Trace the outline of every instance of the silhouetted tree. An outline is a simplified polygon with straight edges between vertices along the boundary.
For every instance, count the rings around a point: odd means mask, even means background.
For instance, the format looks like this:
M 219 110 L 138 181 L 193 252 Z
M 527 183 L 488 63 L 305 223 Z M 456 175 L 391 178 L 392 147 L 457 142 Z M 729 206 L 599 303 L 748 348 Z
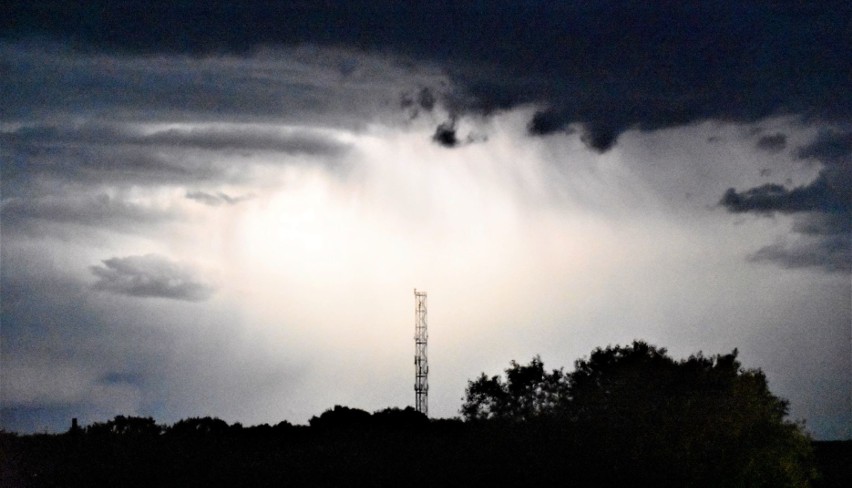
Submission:
M 770 393 L 765 376 L 759 369 L 742 369 L 736 348 L 729 354 L 704 357 L 701 353 L 676 362 L 663 349 L 636 340 L 630 345 L 595 349 L 589 358 L 576 361 L 575 371 L 570 374 L 570 418 L 583 430 L 597 452 L 614 456 L 629 452 L 633 477 L 640 474 L 646 478 L 676 479 L 687 484 L 710 479 L 716 486 L 806 486 L 813 475 L 810 441 L 800 425 L 786 420 L 788 403 Z M 671 466 L 669 470 L 655 471 L 663 466 Z M 644 472 L 636 473 L 636 468 L 644 468 Z
M 483 375 L 468 384 L 461 412 L 466 420 L 509 419 L 520 421 L 547 418 L 544 433 L 529 426 L 514 436 L 528 444 L 547 437 L 550 447 L 576 463 L 578 480 L 598 485 L 733 486 L 807 486 L 814 475 L 810 440 L 800 425 L 786 420 L 788 403 L 770 393 L 765 376 L 760 370 L 741 368 L 736 349 L 730 354 L 705 357 L 699 353 L 679 362 L 668 356 L 666 350 L 637 340 L 630 345 L 595 349 L 589 358 L 576 361 L 574 372 L 565 375 L 560 369 L 547 374 L 538 356 L 527 367 L 512 362 L 505 379 Z
M 510 362 L 510 368 L 505 370 L 506 376 L 505 382 L 500 376 L 487 377 L 484 373 L 477 379 L 469 382 L 465 393 L 464 402 L 461 408 L 461 413 L 466 420 L 500 419 L 527 420 L 541 416 L 553 415 L 566 407 L 568 399 L 568 382 L 565 373 L 560 369 L 547 373 L 539 356 L 535 356 L 528 365 L 521 365 L 514 361 Z

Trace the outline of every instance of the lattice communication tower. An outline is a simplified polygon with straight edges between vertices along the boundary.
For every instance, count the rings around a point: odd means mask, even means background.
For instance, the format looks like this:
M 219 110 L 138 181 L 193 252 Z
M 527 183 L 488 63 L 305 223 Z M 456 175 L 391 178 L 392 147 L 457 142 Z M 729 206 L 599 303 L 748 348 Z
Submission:
M 428 416 L 428 376 L 427 343 L 428 336 L 427 329 L 427 307 L 426 305 L 427 293 L 423 291 L 418 291 L 414 289 L 415 301 L 415 383 L 414 387 L 416 400 L 415 405 L 415 410 Z

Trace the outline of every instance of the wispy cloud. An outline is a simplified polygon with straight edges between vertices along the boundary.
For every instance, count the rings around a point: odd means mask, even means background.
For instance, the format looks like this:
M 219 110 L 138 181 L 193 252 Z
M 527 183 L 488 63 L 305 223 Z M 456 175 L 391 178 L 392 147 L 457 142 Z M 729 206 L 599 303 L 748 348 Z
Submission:
M 233 205 L 254 198 L 252 195 L 246 195 L 235 197 L 230 196 L 223 192 L 210 193 L 201 191 L 192 191 L 186 193 L 186 198 L 193 200 L 208 206 Z

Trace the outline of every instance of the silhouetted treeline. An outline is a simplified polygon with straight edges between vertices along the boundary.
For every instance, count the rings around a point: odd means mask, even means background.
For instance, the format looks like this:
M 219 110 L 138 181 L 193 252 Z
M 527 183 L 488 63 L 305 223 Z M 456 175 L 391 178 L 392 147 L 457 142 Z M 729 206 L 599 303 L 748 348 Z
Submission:
M 312 486 L 733 486 L 852 486 L 852 441 L 812 443 L 799 425 L 786 420 L 786 403 L 770 393 L 761 372 L 740 367 L 735 353 L 707 358 L 699 354 L 681 362 L 670 359 L 664 350 L 637 341 L 629 346 L 594 350 L 590 358 L 577 361 L 575 372 L 546 371 L 537 357 L 528 366 L 512 362 L 505 377 L 483 375 L 469 383 L 462 412 L 465 419 L 429 419 L 410 408 L 374 412 L 338 406 L 310 419 L 308 427 L 284 423 L 246 427 L 210 417 L 184 419 L 172 425 L 160 425 L 150 418 L 117 416 L 111 421 L 73 428 L 63 435 L 18 435 L 0 432 L 0 486 Z
M 464 425 L 460 420 L 431 420 L 409 407 L 403 410 L 393 408 L 371 413 L 358 409 L 337 406 L 310 420 L 310 426 L 299 426 L 284 422 L 271 426 L 266 424 L 248 427 L 209 417 L 184 419 L 170 426 L 159 425 L 151 418 L 117 416 L 109 421 L 69 430 L 66 434 L 19 435 L 0 432 L 0 487 L 76 486 L 206 486 L 359 486 L 424 485 L 434 483 L 424 476 L 421 454 L 431 458 L 432 465 L 453 449 L 453 438 L 462 432 Z M 420 466 L 420 481 L 410 480 L 408 471 Z

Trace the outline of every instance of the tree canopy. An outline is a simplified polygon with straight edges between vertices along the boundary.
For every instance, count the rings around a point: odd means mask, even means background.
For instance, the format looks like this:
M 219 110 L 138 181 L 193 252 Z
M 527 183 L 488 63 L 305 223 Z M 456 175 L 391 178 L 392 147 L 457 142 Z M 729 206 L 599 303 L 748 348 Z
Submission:
M 511 361 L 505 378 L 483 375 L 469 382 L 461 412 L 468 421 L 500 419 L 522 422 L 535 418 L 547 418 L 570 431 L 569 445 L 580 446 L 574 456 L 598 456 L 605 459 L 611 481 L 625 484 L 638 479 L 649 482 L 690 486 L 712 479 L 717 486 L 805 486 L 812 477 L 810 441 L 801 425 L 787 420 L 788 403 L 772 394 L 762 370 L 742 368 L 736 348 L 729 354 L 706 357 L 699 353 L 682 360 L 672 359 L 665 350 L 638 340 L 629 345 L 594 349 L 589 358 L 576 360 L 574 372 L 565 373 L 560 369 L 547 374 L 538 355 L 527 366 Z
M 568 386 L 567 377 L 561 369 L 547 373 L 540 358 L 536 355 L 528 365 L 521 365 L 513 360 L 505 371 L 506 375 L 505 381 L 499 376 L 488 377 L 484 373 L 476 380 L 469 382 L 461 410 L 463 417 L 468 420 L 502 419 L 527 420 L 540 416 L 554 414 L 564 409 L 568 398 Z

